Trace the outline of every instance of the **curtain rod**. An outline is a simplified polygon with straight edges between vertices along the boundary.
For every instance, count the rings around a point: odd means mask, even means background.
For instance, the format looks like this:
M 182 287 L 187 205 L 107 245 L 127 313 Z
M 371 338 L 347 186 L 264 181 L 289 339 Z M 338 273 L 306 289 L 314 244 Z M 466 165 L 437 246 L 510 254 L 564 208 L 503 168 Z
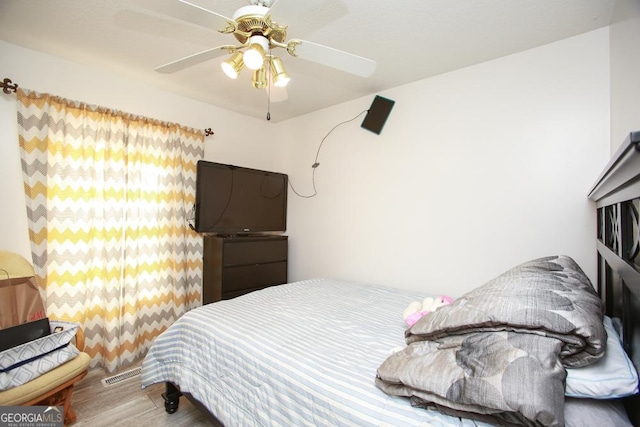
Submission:
M 8 78 L 4 78 L 0 83 L 0 87 L 5 94 L 15 93 L 17 92 L 18 84 L 16 83 L 12 83 L 11 79 Z M 205 136 L 209 136 L 214 134 L 214 133 L 211 128 L 205 128 L 204 131 Z

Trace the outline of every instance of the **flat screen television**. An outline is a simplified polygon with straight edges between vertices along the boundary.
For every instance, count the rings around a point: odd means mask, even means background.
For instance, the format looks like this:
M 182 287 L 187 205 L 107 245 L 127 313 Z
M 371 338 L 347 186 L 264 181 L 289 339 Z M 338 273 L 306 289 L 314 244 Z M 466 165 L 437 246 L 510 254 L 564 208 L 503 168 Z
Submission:
M 200 160 L 197 165 L 195 217 L 195 230 L 200 233 L 233 234 L 260 232 L 282 232 L 286 230 L 287 196 L 288 176 L 285 174 Z

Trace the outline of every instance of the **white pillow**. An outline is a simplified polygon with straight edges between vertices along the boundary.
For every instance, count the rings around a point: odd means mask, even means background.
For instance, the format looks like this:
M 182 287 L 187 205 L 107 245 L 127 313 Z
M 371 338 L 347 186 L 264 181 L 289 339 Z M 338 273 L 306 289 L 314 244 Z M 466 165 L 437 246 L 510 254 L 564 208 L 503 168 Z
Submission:
M 638 375 L 622 346 L 619 336 L 614 327 L 611 320 L 608 316 L 604 316 L 603 323 L 608 336 L 606 350 L 603 358 L 594 364 L 581 368 L 567 369 L 565 396 L 581 398 L 604 399 L 612 399 L 632 395 L 638 392 Z

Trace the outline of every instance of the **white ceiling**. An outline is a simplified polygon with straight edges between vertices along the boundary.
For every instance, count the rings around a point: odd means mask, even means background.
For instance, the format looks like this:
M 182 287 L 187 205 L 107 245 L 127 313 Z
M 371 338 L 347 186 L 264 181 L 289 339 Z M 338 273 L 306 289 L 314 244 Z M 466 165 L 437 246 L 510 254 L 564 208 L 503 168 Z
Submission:
M 614 0 L 313 0 L 303 14 L 290 22 L 278 22 L 277 7 L 288 10 L 289 20 L 302 0 L 280 0 L 273 13 L 274 21 L 288 26 L 287 36 L 319 43 L 377 61 L 377 69 L 371 77 L 363 78 L 286 55 L 281 55 L 292 79 L 287 88 L 288 100 L 270 105 L 272 121 L 283 120 L 397 86 L 583 33 L 609 25 Z M 266 91 L 251 88 L 250 75 L 245 69 L 237 80 L 231 80 L 222 73 L 219 64 L 227 55 L 170 75 L 153 71 L 157 66 L 206 49 L 236 41 L 231 37 L 142 7 L 149 0 L 0 0 L 0 38 L 11 43 L 125 76 L 214 105 L 258 118 L 265 118 L 267 109 Z M 236 9 L 249 4 L 247 0 L 197 0 L 211 10 L 231 18 Z M 21 76 L 2 76 L 19 83 Z

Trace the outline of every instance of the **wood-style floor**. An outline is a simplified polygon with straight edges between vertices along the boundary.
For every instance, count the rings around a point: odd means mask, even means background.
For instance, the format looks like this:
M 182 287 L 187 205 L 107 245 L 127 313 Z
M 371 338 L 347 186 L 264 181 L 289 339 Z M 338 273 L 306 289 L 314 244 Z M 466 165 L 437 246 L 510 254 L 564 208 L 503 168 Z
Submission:
M 164 401 L 161 395 L 164 391 L 164 384 L 157 384 L 142 390 L 140 386 L 140 375 L 107 387 L 102 384 L 101 380 L 109 376 L 101 369 L 92 369 L 87 376 L 76 385 L 72 400 L 72 405 L 78 418 L 72 427 L 88 426 L 95 427 L 105 426 L 168 427 L 182 427 L 205 426 L 209 427 L 213 424 L 195 407 L 184 397 L 180 398 L 180 405 L 178 411 L 173 414 L 166 414 L 164 407 Z M 123 371 L 136 367 L 131 365 Z

